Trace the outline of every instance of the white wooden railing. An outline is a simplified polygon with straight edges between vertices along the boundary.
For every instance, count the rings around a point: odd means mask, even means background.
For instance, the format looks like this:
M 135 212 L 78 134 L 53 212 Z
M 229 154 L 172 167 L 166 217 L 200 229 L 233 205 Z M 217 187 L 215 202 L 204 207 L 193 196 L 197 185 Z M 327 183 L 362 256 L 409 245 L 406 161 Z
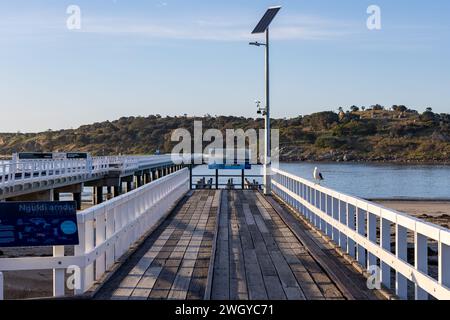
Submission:
M 3 282 L 2 271 L 37 270 L 53 269 L 53 296 L 58 297 L 63 296 L 66 288 L 65 276 L 67 269 L 75 274 L 75 283 L 74 294 L 80 294 L 84 293 L 91 288 L 95 281 L 100 280 L 108 269 L 125 254 L 130 247 L 134 243 L 156 224 L 189 189 L 189 173 L 188 169 L 182 169 L 111 200 L 78 213 L 77 217 L 80 242 L 75 248 L 73 256 L 64 256 L 64 247 L 53 247 L 53 257 L 38 257 L 6 258 L 0 259 L 0 300 L 3 295 Z
M 171 161 L 171 155 L 155 155 L 153 156 L 112 156 L 107 158 L 112 167 L 114 167 L 117 169 L 125 171 L 130 170 L 138 170 L 152 165 Z
M 107 173 L 109 169 L 109 163 L 107 158 L 99 157 L 92 160 L 75 159 L 71 160 L 35 160 L 31 161 L 27 160 L 13 161 L 7 161 L 0 164 L 0 188 L 11 186 L 18 184 L 29 183 L 45 179 L 62 178 L 78 174 L 89 176 L 93 174 L 98 174 Z
M 86 179 L 94 175 L 105 174 L 112 170 L 129 171 L 142 169 L 149 166 L 172 161 L 170 155 L 159 155 L 157 156 L 124 156 L 102 157 L 95 157 L 87 159 L 37 160 L 4 161 L 0 162 L 0 189 L 20 184 L 36 182 L 48 179 L 57 178 L 62 178 L 76 174 L 85 175 Z
M 419 300 L 428 299 L 428 294 L 438 299 L 450 300 L 450 230 L 424 221 L 403 213 L 392 210 L 362 199 L 332 190 L 278 169 L 273 169 L 272 184 L 273 192 L 306 218 L 318 229 L 327 235 L 339 246 L 352 257 L 356 258 L 360 265 L 369 270 L 380 270 L 379 276 L 380 280 L 385 287 L 395 289 L 397 296 L 402 299 L 408 299 L 408 280 L 415 286 L 415 298 Z M 438 280 L 428 274 L 428 241 L 435 241 L 438 246 Z M 408 233 L 414 236 L 414 264 L 407 262 Z M 395 283 L 391 282 L 391 269 L 395 270 Z M 395 251 L 391 247 L 391 241 L 394 237 Z

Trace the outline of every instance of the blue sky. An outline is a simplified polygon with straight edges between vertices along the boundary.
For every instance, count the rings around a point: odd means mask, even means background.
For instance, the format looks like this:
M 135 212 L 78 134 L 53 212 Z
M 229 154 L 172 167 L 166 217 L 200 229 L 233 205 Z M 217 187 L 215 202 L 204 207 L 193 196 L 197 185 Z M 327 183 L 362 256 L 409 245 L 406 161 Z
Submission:
M 284 6 L 272 27 L 272 112 L 274 117 L 288 117 L 353 105 L 404 104 L 420 110 L 431 107 L 437 112 L 450 112 L 450 23 L 448 17 L 450 2 L 445 0 L 424 1 L 388 0 L 316 0 L 259 1 L 169 0 L 70 0 L 0 1 L 0 113 L 3 117 L 0 132 L 24 132 L 76 127 L 98 121 L 117 119 L 122 116 L 158 114 L 181 115 L 223 114 L 253 117 L 255 112 L 254 100 L 264 98 L 264 49 L 248 46 L 248 41 L 263 40 L 249 34 L 267 7 L 273 5 Z M 374 3 L 381 8 L 382 30 L 370 31 L 366 28 L 367 7 Z M 71 31 L 66 28 L 66 9 L 73 3 L 81 8 L 81 30 Z

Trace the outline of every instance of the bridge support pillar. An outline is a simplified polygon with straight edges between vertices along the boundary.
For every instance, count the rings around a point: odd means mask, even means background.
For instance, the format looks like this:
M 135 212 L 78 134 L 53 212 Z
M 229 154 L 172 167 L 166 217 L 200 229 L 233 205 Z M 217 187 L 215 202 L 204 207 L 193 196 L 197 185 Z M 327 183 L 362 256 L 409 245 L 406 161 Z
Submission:
M 135 188 L 138 188 L 142 186 L 142 177 L 140 175 L 136 175 L 135 177 L 134 175 L 134 182 Z
M 121 185 L 119 186 L 114 186 L 113 189 L 113 197 L 116 197 L 120 195 L 121 193 Z
M 126 184 L 126 192 L 128 192 L 132 191 L 132 183 L 131 181 L 127 181 Z
M 101 204 L 103 201 L 103 187 L 101 186 L 97 186 L 95 187 L 94 188 L 94 205 Z
M 112 198 L 113 198 L 112 192 L 112 188 L 111 186 L 107 186 L 107 192 L 106 199 L 108 200 Z
M 73 193 L 73 199 L 76 203 L 77 210 L 81 210 L 82 197 L 82 193 L 80 192 L 75 192 L 77 193 Z

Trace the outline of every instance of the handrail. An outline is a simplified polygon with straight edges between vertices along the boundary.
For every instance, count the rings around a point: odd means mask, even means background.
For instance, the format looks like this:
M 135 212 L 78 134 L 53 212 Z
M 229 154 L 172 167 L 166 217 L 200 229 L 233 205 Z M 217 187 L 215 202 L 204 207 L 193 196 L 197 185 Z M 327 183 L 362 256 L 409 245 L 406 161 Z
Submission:
M 378 278 L 387 288 L 391 288 L 391 268 L 396 271 L 395 288 L 398 297 L 407 299 L 407 280 L 415 284 L 415 299 L 427 299 L 429 294 L 439 299 L 450 299 L 450 230 L 424 221 L 404 213 L 389 209 L 377 204 L 324 187 L 279 169 L 272 169 L 274 174 L 272 178 L 273 192 L 312 223 L 317 228 L 326 234 L 338 245 L 351 256 L 357 259 L 360 265 L 369 270 L 379 269 Z M 438 280 L 432 278 L 428 273 L 428 239 L 438 242 Z M 414 265 L 408 263 L 407 258 L 408 242 L 407 237 L 408 232 L 414 234 L 414 250 L 415 254 Z M 395 237 L 395 253 L 391 248 L 391 237 Z M 381 231 L 379 236 L 377 230 Z
M 62 178 L 70 176 L 74 174 L 82 175 L 87 179 L 95 175 L 107 174 L 111 170 L 129 171 L 146 169 L 144 168 L 166 162 L 171 162 L 171 155 L 158 155 L 154 156 L 120 156 L 96 157 L 85 159 L 50 159 L 34 160 L 0 161 L 0 189 L 22 184 L 36 182 L 53 178 Z
M 126 253 L 128 249 L 156 224 L 189 189 L 189 171 L 185 168 L 113 199 L 78 213 L 77 218 L 80 243 L 75 247 L 74 256 L 64 256 L 63 247 L 54 247 L 54 252 L 60 253 L 51 257 L 38 257 L 4 258 L 0 259 L 0 271 L 34 270 L 53 269 L 54 273 L 53 294 L 56 297 L 64 296 L 66 285 L 65 276 L 66 270 L 74 272 L 76 285 L 74 289 L 74 294 L 82 294 L 89 290 L 95 282 L 103 277 L 106 272 Z M 3 288 L 0 281 L 0 298 Z

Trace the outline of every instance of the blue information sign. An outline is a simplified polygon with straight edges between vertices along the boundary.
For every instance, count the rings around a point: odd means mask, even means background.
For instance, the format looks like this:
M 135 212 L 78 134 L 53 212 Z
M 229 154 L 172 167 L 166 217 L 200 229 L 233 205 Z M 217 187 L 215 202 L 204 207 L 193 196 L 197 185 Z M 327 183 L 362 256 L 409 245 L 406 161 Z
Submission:
M 62 201 L 60 202 L 8 202 L 0 203 L 0 247 L 18 247 L 41 246 L 79 245 L 76 211 L 76 201 Z
M 250 163 L 240 164 L 233 164 L 213 163 L 209 163 L 208 165 L 208 169 L 212 169 L 229 170 L 249 170 L 251 169 L 251 165 Z
M 242 149 L 226 149 L 215 148 L 209 149 L 208 162 L 208 169 L 225 170 L 251 170 L 250 155 L 250 150 Z

